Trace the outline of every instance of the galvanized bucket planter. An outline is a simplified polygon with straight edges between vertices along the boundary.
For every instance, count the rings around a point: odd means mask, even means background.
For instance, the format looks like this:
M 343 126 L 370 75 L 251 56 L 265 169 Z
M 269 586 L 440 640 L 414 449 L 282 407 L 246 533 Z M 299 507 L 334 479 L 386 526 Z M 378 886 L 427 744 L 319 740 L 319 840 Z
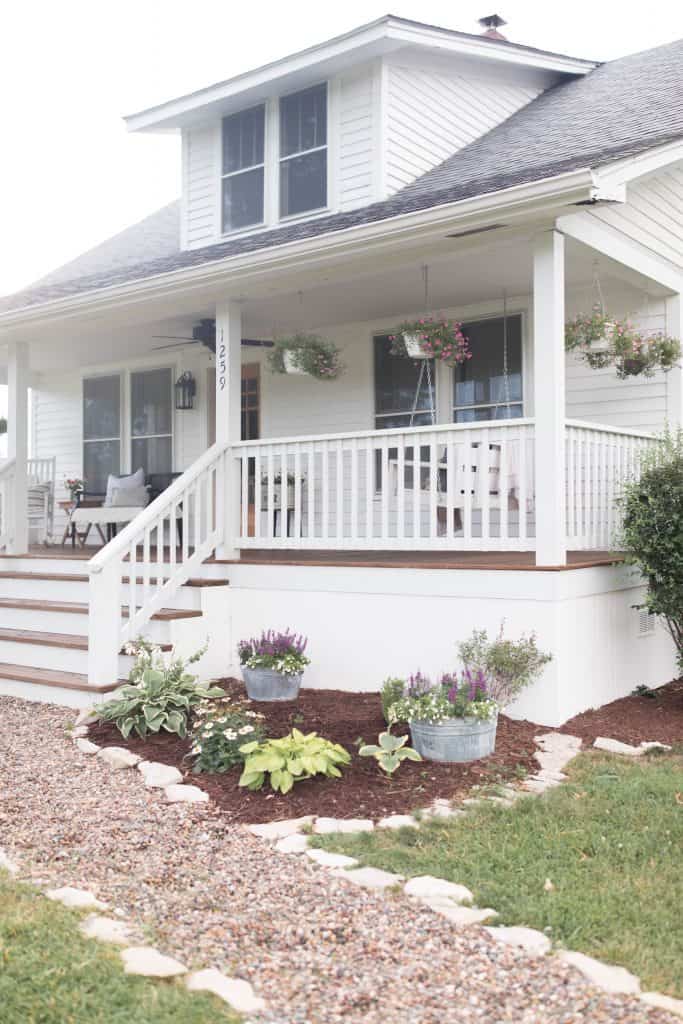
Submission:
M 422 721 L 411 721 L 410 726 L 413 747 L 427 760 L 449 763 L 460 763 L 473 761 L 490 755 L 494 753 L 497 723 L 497 714 L 490 719 L 484 721 L 474 718 L 454 718 L 439 724 L 432 724 Z
M 301 674 L 297 676 L 283 675 L 271 669 L 263 668 L 249 668 L 242 666 L 242 672 L 247 692 L 249 698 L 256 701 L 288 701 L 295 700 L 298 696 L 302 678 Z

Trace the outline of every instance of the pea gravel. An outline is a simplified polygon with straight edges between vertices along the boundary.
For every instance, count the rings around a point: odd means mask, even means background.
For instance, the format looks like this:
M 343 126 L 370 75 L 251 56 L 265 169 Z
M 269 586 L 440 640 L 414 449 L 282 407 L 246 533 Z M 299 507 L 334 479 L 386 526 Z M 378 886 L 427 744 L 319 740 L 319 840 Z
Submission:
M 282 855 L 219 813 L 213 805 L 168 805 L 160 793 L 146 788 L 137 770 L 113 771 L 98 759 L 80 753 L 65 732 L 75 713 L 58 707 L 0 697 L 0 845 L 19 861 L 21 876 L 45 888 L 66 885 L 90 889 L 150 936 L 160 950 L 193 968 L 213 967 L 250 981 L 269 1009 L 252 1019 L 277 1024 L 464 1024 L 471 1022 L 538 1024 L 675 1024 L 675 1018 L 627 997 L 609 996 L 590 987 L 575 970 L 554 960 L 527 957 L 494 941 L 479 926 L 457 932 L 442 918 L 402 897 L 372 893 L 335 877 L 305 858 Z

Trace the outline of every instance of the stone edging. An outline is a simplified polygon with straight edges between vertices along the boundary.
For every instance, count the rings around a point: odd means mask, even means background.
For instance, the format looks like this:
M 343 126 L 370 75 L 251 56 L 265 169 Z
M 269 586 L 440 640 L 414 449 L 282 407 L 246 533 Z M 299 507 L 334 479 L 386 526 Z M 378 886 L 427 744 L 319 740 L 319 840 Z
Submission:
M 413 877 L 406 882 L 403 876 L 370 867 L 359 867 L 356 858 L 308 847 L 308 836 L 303 829 L 310 829 L 314 834 L 349 833 L 385 828 L 420 827 L 420 820 L 437 817 L 454 817 L 467 813 L 466 808 L 487 800 L 509 807 L 521 796 L 542 794 L 545 790 L 561 784 L 567 777 L 562 770 L 581 749 L 581 738 L 550 731 L 534 738 L 540 749 L 534 754 L 541 767 L 537 773 L 526 778 L 519 788 L 505 787 L 499 796 L 463 800 L 463 808 L 453 808 L 448 800 L 436 800 L 420 813 L 420 819 L 408 814 L 393 814 L 374 823 L 371 819 L 336 819 L 311 816 L 245 827 L 255 836 L 271 843 L 279 854 L 305 855 L 320 866 L 328 869 L 334 876 L 376 891 L 403 889 L 403 894 L 445 917 L 458 928 L 491 921 L 498 916 L 494 909 L 473 907 L 473 894 L 465 886 L 432 876 Z M 561 961 L 578 969 L 590 983 L 609 993 L 634 995 L 647 1004 L 683 1017 L 683 1001 L 655 992 L 641 992 L 639 979 L 622 967 L 604 963 L 579 952 L 559 949 L 554 955 Z M 543 932 L 523 926 L 488 926 L 484 928 L 492 938 L 535 957 L 552 954 L 552 942 Z M 652 748 L 671 749 L 664 744 L 653 742 L 641 743 L 638 748 L 599 736 L 593 745 L 597 749 L 632 757 L 640 756 Z M 546 880 L 547 889 L 552 890 L 552 881 Z

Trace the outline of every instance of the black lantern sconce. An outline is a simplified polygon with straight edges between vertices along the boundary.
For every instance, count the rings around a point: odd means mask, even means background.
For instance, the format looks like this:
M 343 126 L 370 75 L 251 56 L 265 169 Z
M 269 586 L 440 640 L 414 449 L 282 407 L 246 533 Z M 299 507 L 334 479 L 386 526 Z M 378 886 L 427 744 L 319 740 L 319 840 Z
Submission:
M 175 406 L 176 410 L 189 410 L 193 409 L 194 399 L 196 392 L 196 383 L 191 371 L 184 371 L 175 383 Z

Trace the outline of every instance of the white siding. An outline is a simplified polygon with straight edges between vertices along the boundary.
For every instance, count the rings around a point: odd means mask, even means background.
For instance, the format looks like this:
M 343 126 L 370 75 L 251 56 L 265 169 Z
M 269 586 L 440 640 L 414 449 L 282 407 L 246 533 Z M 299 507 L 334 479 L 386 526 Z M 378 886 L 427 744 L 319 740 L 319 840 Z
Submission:
M 627 200 L 625 204 L 599 204 L 585 214 L 619 230 L 626 236 L 651 249 L 680 267 L 683 263 L 683 164 L 678 164 L 627 185 Z
M 33 445 L 32 453 L 35 458 L 56 457 L 56 502 L 68 498 L 64 485 L 64 479 L 82 476 L 82 395 L 80 379 L 74 373 L 62 376 L 54 375 L 32 388 Z M 60 540 L 65 526 L 65 516 L 57 506 L 55 512 L 55 535 Z
M 392 194 L 506 119 L 540 93 L 540 86 L 503 81 L 470 71 L 454 72 L 438 71 L 426 66 L 405 65 L 387 61 L 386 72 L 385 146 L 386 150 L 385 182 L 387 194 Z
M 181 237 L 183 246 L 187 248 L 195 248 L 215 242 L 218 234 L 217 215 L 218 164 L 217 155 L 217 125 L 211 124 L 189 129 L 183 132 L 182 148 L 183 160 L 182 186 L 183 190 Z
M 338 107 L 339 113 L 337 158 L 338 206 L 342 211 L 369 204 L 373 200 L 374 174 L 374 164 L 380 157 L 375 151 L 376 125 L 379 110 L 374 105 L 373 70 L 369 67 L 356 74 L 342 77 L 338 84 Z

